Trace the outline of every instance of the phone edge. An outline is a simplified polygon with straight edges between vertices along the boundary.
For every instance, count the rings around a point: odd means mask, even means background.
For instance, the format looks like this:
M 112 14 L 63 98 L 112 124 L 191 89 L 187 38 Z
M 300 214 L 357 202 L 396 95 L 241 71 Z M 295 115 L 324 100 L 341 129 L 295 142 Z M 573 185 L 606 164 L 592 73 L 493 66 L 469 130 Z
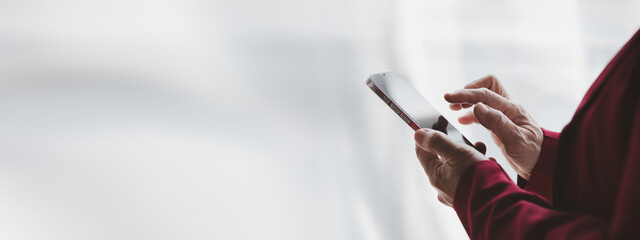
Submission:
M 370 75 L 366 82 L 367 86 L 384 102 L 390 107 L 393 112 L 397 115 L 415 131 L 419 130 L 420 128 L 414 120 L 398 105 L 392 99 L 388 97 L 386 93 L 379 88 L 375 82 L 371 79 L 373 75 Z M 397 109 L 398 111 L 394 110 Z

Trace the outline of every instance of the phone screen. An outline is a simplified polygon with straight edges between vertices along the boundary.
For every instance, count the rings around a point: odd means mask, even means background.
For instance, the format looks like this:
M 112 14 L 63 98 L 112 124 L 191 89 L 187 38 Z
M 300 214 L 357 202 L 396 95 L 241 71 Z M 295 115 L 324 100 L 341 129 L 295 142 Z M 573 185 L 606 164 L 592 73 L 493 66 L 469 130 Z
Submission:
M 449 124 L 448 120 L 443 116 L 426 100 L 420 95 L 410 83 L 398 74 L 392 71 L 370 75 L 367 84 L 394 112 L 414 130 L 425 128 L 437 130 L 445 133 L 455 140 L 471 144 L 453 125 Z

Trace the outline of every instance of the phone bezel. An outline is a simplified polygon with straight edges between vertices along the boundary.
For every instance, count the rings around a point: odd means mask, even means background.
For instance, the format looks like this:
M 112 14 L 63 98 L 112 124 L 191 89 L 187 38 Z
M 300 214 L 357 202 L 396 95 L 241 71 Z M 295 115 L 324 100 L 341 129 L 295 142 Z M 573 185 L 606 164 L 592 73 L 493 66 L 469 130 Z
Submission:
M 378 73 L 370 75 L 366 82 L 370 89 L 377 95 L 399 116 L 415 131 L 419 130 L 421 128 L 414 119 L 400 106 L 390 97 L 388 95 L 385 91 L 381 89 L 378 85 L 372 78 L 376 75 L 386 76 L 386 72 L 384 73 Z M 394 105 L 399 111 L 399 112 L 394 109 Z

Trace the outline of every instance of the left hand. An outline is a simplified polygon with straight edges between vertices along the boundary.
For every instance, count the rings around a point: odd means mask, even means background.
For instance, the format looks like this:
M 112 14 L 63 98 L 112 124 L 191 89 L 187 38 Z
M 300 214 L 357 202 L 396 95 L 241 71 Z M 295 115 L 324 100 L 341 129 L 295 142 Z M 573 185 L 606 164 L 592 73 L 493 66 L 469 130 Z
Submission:
M 442 132 L 430 129 L 421 129 L 415 132 L 416 150 L 417 156 L 427 175 L 431 184 L 438 190 L 438 200 L 444 204 L 449 206 L 453 206 L 453 200 L 458 183 L 463 173 L 469 166 L 478 161 L 489 160 L 495 161 L 484 156 L 484 152 L 486 148 L 483 143 L 476 143 L 476 149 L 470 146 L 462 143 L 455 142 Z

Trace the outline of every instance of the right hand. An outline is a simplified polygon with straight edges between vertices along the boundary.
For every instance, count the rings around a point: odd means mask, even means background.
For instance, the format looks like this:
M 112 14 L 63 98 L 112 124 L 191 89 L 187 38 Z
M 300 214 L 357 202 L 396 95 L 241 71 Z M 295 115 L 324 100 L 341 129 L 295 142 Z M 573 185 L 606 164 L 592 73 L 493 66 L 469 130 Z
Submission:
M 466 85 L 464 89 L 445 94 L 445 100 L 451 103 L 450 108 L 453 110 L 460 110 L 475 105 L 473 111 L 459 118 L 459 122 L 463 124 L 479 123 L 491 131 L 496 144 L 499 146 L 508 162 L 521 177 L 528 180 L 540 154 L 543 137 L 543 131 L 527 112 L 519 105 L 510 100 L 506 91 L 500 82 L 493 75 L 488 76 L 472 82 Z

